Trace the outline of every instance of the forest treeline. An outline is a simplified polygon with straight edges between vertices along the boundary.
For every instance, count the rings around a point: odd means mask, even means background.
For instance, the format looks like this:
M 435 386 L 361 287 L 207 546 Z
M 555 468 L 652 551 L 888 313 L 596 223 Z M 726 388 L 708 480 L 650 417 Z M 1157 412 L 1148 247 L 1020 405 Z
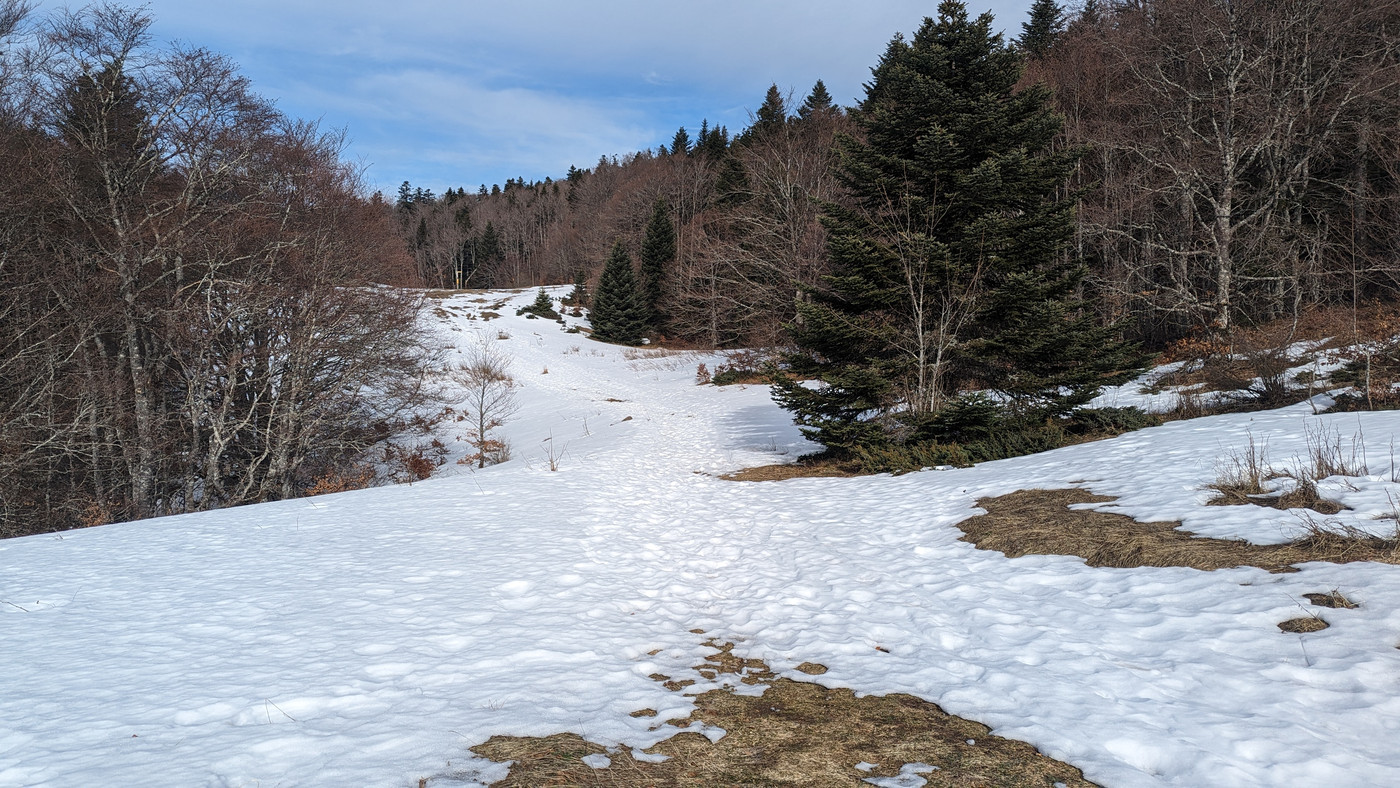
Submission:
M 1070 10 L 1052 0 L 1037 0 L 1013 44 L 1024 60 L 1021 86 L 1045 85 L 1064 123 L 1056 144 L 1083 154 L 1062 189 L 1076 204 L 1073 256 L 1087 268 L 1082 291 L 1099 318 L 1154 348 L 1196 333 L 1217 333 L 1326 306 L 1351 306 L 1394 299 L 1400 278 L 1400 6 L 1389 0 L 1094 0 Z M 831 171 L 838 138 L 860 133 L 819 83 L 804 100 L 771 87 L 746 129 L 735 135 L 704 122 L 695 138 L 682 128 L 670 145 L 570 170 L 562 179 L 456 189 L 439 196 L 405 183 L 397 198 L 398 226 L 424 280 L 437 287 L 525 286 L 597 279 L 617 239 L 635 254 L 654 205 L 662 200 L 674 223 L 678 250 L 664 281 L 665 337 L 707 346 L 782 345 L 802 288 L 821 288 L 832 270 L 820 217 L 822 204 L 849 205 L 851 193 Z
M 418 285 L 417 272 L 394 227 L 392 206 L 364 198 L 357 171 L 340 161 L 341 136 L 284 116 L 254 92 L 226 57 L 197 48 L 154 46 L 146 13 L 108 4 L 38 16 L 21 0 L 0 2 L 0 292 L 0 537 L 294 496 L 340 471 L 407 417 L 425 372 L 417 335 L 418 295 L 395 285 Z
M 663 276 L 664 335 L 707 346 L 770 345 L 782 342 L 781 319 L 791 316 L 798 283 L 816 284 L 826 271 L 824 235 L 818 221 L 821 202 L 841 198 L 831 167 L 835 136 L 850 125 L 821 83 L 800 103 L 771 87 L 755 115 L 753 124 L 739 135 L 703 120 L 694 137 L 683 127 L 667 147 L 599 160 L 591 169 L 571 168 L 560 181 L 511 179 L 502 186 L 451 189 L 441 196 L 404 182 L 396 201 L 400 231 L 425 282 L 438 287 L 512 287 L 585 281 L 595 289 L 606 260 L 619 239 L 636 259 L 656 203 L 663 204 L 674 226 L 676 254 Z

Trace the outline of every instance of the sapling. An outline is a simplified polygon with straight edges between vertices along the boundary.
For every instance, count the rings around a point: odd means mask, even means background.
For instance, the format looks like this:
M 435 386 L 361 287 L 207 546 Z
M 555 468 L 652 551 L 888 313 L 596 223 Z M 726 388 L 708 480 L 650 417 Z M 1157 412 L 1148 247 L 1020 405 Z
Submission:
M 504 354 L 484 342 L 472 346 L 467 353 L 467 359 L 456 369 L 455 380 L 463 387 L 465 398 L 459 420 L 467 424 L 465 440 L 477 451 L 463 458 L 464 464 L 475 462 L 478 468 L 502 462 L 509 458 L 509 450 L 505 443 L 494 437 L 494 431 L 519 409 L 515 394 L 516 383 L 509 373 L 509 360 Z

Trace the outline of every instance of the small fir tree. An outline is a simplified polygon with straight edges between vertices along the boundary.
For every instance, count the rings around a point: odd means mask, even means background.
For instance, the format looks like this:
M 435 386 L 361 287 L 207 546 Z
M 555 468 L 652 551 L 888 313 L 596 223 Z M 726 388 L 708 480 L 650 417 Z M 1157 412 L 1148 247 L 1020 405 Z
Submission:
M 542 286 L 538 291 L 536 298 L 530 305 L 523 307 L 517 311 L 517 315 L 533 315 L 537 317 L 553 320 L 558 320 L 561 316 L 553 309 L 553 300 Z
M 617 344 L 634 345 L 641 343 L 647 324 L 646 309 L 639 294 L 630 258 L 620 238 L 615 244 L 601 275 L 590 316 L 593 328 L 593 338 Z

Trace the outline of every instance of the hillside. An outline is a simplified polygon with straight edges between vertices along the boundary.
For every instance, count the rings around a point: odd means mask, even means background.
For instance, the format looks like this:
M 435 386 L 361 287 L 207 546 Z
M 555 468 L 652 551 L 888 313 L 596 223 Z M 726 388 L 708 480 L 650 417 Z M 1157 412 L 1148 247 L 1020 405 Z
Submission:
M 1074 507 L 1180 524 L 1195 535 L 1275 544 L 1302 536 L 1307 513 L 1259 506 L 1207 506 L 1222 468 L 1262 446 L 1279 465 L 1308 456 L 1310 444 L 1335 444 L 1355 473 L 1318 480 L 1319 494 L 1348 507 L 1326 521 L 1387 536 L 1396 530 L 1398 411 L 1315 415 L 1313 404 L 1179 421 L 1108 440 L 962 469 L 860 478 L 748 483 L 719 478 L 739 468 L 787 461 L 811 449 L 761 386 L 696 386 L 696 366 L 722 357 L 604 346 L 553 322 L 515 316 L 536 292 L 459 294 L 439 300 L 428 317 L 453 353 L 484 340 L 509 357 L 521 407 L 501 430 L 514 459 L 479 471 L 454 462 L 469 450 L 451 421 L 440 429 L 448 461 L 423 482 L 0 541 L 0 612 L 5 668 L 0 674 L 0 785 L 414 785 L 480 785 L 506 771 L 467 751 L 495 735 L 540 736 L 571 732 L 603 745 L 646 750 L 678 730 L 657 722 L 689 714 L 694 696 L 725 684 L 725 676 L 695 670 L 720 642 L 782 676 L 870 694 L 911 693 L 1074 766 L 1099 785 L 1399 785 L 1400 567 L 1379 563 L 1306 563 L 1296 570 L 1090 567 L 1078 556 L 1006 556 L 959 539 L 979 500 L 1031 489 L 1079 488 L 1112 499 Z M 1318 613 L 1331 626 L 1308 634 L 1281 633 L 1278 623 Z M 1320 610 L 1303 595 L 1336 591 L 1358 607 Z M 1133 384 L 1101 396 L 1104 405 L 1144 401 Z M 695 681 L 680 692 L 666 688 L 653 674 Z M 828 668 L 820 677 L 796 669 L 807 662 Z

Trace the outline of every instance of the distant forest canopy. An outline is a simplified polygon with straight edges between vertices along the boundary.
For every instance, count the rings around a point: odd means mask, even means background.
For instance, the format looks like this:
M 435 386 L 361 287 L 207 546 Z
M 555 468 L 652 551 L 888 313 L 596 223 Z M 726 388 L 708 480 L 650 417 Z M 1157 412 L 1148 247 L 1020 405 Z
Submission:
M 1388 0 L 1091 0 L 1071 10 L 1051 0 L 1036 0 L 1013 43 L 1024 59 L 1022 86 L 1048 86 L 1065 124 L 1057 144 L 1083 153 L 1063 192 L 1077 202 L 1074 255 L 1087 268 L 1083 295 L 1105 325 L 1117 322 L 1130 337 L 1156 347 L 1198 332 L 1216 333 L 1324 307 L 1393 300 L 1400 285 L 1400 5 Z M 821 288 L 831 272 L 821 205 L 846 206 L 851 196 L 831 168 L 840 137 L 858 134 L 848 108 L 837 107 L 819 80 L 804 98 L 770 87 L 747 129 L 733 135 L 704 121 L 696 133 L 682 127 L 671 144 L 570 170 L 563 179 L 455 189 L 439 196 L 405 182 L 396 201 L 399 230 L 425 283 L 438 287 L 519 287 L 597 279 L 617 239 L 636 257 L 655 202 L 663 200 L 675 225 L 677 256 L 665 274 L 663 303 L 668 338 L 715 347 L 782 344 L 801 288 Z

